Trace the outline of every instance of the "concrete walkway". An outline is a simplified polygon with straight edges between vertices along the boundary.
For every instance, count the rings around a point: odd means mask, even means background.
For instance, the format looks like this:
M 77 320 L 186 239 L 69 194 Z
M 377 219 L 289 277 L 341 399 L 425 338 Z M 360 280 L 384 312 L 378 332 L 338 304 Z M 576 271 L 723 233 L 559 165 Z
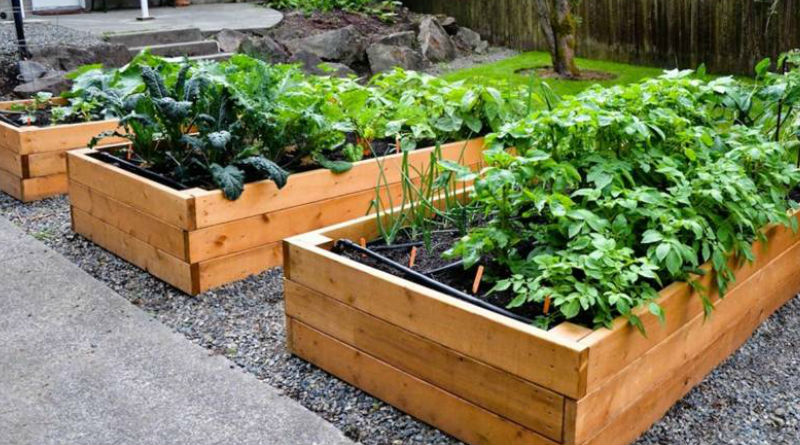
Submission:
M 71 444 L 103 445 L 108 444 L 156 445 L 177 444 L 280 444 L 317 445 L 353 444 L 334 427 L 293 401 L 278 394 L 275 389 L 237 368 L 223 357 L 215 356 L 164 326 L 62 257 L 0 218 L 0 444 Z
M 225 28 L 243 31 L 262 32 L 279 24 L 284 17 L 279 11 L 250 3 L 217 3 L 215 4 L 203 4 L 177 8 L 171 7 L 150 8 L 150 15 L 156 19 L 145 21 L 135 20 L 141 14 L 139 9 L 112 10 L 108 12 L 96 12 L 50 16 L 32 16 L 31 18 L 100 35 L 111 33 L 146 31 L 191 28 L 198 28 L 205 34 L 213 33 Z

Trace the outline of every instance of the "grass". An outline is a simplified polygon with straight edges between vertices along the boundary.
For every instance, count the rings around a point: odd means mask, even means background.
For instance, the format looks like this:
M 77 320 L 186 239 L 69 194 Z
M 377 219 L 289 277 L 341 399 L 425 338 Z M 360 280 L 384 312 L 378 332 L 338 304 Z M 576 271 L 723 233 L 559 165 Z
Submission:
M 518 70 L 551 65 L 550 55 L 545 52 L 529 52 L 500 61 L 455 71 L 442 75 L 446 79 L 452 81 L 464 80 L 470 83 L 483 84 L 489 84 L 506 81 L 514 84 L 527 85 L 529 81 L 529 74 L 516 74 Z M 576 81 L 557 79 L 549 79 L 545 80 L 557 94 L 563 95 L 575 94 L 594 84 L 606 86 L 636 82 L 648 77 L 658 76 L 663 72 L 663 68 L 658 68 L 603 61 L 576 58 L 579 69 L 605 72 L 616 75 L 615 79 L 603 80 Z

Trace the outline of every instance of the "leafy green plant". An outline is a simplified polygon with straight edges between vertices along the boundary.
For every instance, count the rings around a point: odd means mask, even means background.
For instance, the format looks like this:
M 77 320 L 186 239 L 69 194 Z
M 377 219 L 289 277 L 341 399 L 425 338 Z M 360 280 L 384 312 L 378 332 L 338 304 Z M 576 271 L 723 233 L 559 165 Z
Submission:
M 186 63 L 179 71 L 173 85 L 168 86 L 161 74 L 148 66 L 140 66 L 141 74 L 146 90 L 124 98 L 124 107 L 129 112 L 119 120 L 125 131 L 106 132 L 93 139 L 90 146 L 95 145 L 100 138 L 112 135 L 128 138 L 132 144 L 129 154 L 140 166 L 165 174 L 188 186 L 212 186 L 221 189 L 226 198 L 234 200 L 240 196 L 246 182 L 271 178 L 280 188 L 285 185 L 288 173 L 272 161 L 259 153 L 258 146 L 239 119 L 235 105 L 228 90 L 222 85 L 213 83 L 203 72 L 192 73 L 192 67 Z
M 34 125 L 38 120 L 38 113 L 49 106 L 52 98 L 52 93 L 46 92 L 38 92 L 32 96 L 32 98 L 28 102 L 20 104 L 15 104 L 10 107 L 10 111 L 20 112 L 21 114 L 18 118 L 18 122 L 23 125 Z
M 542 109 L 488 137 L 493 148 L 485 155 L 489 165 L 475 182 L 474 200 L 488 218 L 487 224 L 473 229 L 449 251 L 448 256 L 463 258 L 466 268 L 479 262 L 487 265 L 494 291 L 512 292 L 516 296 L 509 306 L 533 305 L 541 308 L 547 299 L 553 309 L 536 320 L 542 326 L 564 318 L 593 326 L 608 326 L 617 315 L 627 317 L 631 324 L 643 329 L 632 308 L 645 305 L 658 317 L 666 316 L 655 300 L 661 286 L 674 281 L 687 281 L 698 287 L 707 314 L 714 308 L 704 289 L 700 289 L 696 277 L 706 273 L 700 266 L 709 261 L 721 296 L 735 279 L 728 259 L 739 263 L 752 259 L 751 242 L 765 238 L 760 228 L 776 222 L 797 229 L 796 219 L 787 217 L 787 210 L 796 205 L 786 200 L 787 192 L 800 181 L 800 175 L 781 144 L 770 141 L 761 127 L 744 125 L 737 108 L 725 106 L 728 80 L 704 82 L 685 72 L 673 72 L 642 83 L 608 89 L 594 88 L 578 96 L 565 98 L 550 108 Z M 516 154 L 506 150 L 514 146 Z

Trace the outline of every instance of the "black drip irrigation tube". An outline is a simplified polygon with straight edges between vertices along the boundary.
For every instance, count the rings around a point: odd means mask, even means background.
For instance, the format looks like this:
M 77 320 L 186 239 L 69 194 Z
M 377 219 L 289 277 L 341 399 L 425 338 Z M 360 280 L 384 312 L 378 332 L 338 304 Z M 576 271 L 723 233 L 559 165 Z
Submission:
M 504 316 L 529 324 L 534 323 L 531 319 L 518 315 L 503 308 L 494 305 L 473 296 L 460 291 L 435 280 L 421 273 L 400 264 L 358 244 L 346 239 L 340 239 L 335 242 L 334 247 L 341 249 L 345 248 L 367 256 L 397 271 L 402 277 L 418 284 L 426 286 L 443 293 Z
M 143 168 L 135 164 L 105 152 L 100 151 L 95 153 L 90 154 L 90 156 L 107 163 L 115 166 L 124 170 L 154 181 L 172 188 L 179 190 L 184 190 L 190 188 L 179 182 L 159 174 Z
M 400 244 L 380 245 L 373 245 L 375 246 L 368 245 L 369 248 L 374 251 L 379 251 L 394 250 L 405 249 L 415 247 L 419 247 L 423 245 L 423 242 L 419 241 L 420 242 L 412 242 Z

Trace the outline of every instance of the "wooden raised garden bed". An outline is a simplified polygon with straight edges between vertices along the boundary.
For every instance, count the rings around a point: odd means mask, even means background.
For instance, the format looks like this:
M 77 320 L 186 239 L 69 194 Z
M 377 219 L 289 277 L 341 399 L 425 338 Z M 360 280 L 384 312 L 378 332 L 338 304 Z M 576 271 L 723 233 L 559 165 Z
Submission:
M 800 235 L 782 226 L 767 228 L 768 243 L 755 243 L 756 262 L 736 269 L 736 281 L 723 300 L 714 297 L 715 312 L 706 320 L 700 299 L 686 283 L 673 283 L 661 291 L 659 302 L 667 314 L 664 325 L 644 308 L 636 311 L 646 328 L 647 338 L 621 318 L 615 321 L 613 329 L 591 330 L 568 322 L 545 331 L 381 271 L 329 251 L 336 239 L 372 239 L 378 236 L 375 218 L 370 216 L 285 240 L 285 299 L 288 345 L 291 352 L 408 413 L 470 444 L 543 444 L 620 445 L 632 442 L 726 357 L 736 350 L 763 320 L 800 291 Z M 703 283 L 715 294 L 711 273 L 703 277 Z
M 347 173 L 335 174 L 327 170 L 317 170 L 291 175 L 285 187 L 279 190 L 271 180 L 247 184 L 241 198 L 235 201 L 226 200 L 219 190 L 208 191 L 201 189 L 176 190 L 94 158 L 94 150 L 77 150 L 68 154 L 69 182 L 73 230 L 119 256 L 187 293 L 196 294 L 282 264 L 281 239 L 361 216 L 367 212 L 374 197 L 379 175 L 379 164 L 374 159 L 358 162 Z M 463 155 L 462 163 L 476 167 L 482 162 L 483 138 L 442 145 L 443 158 L 456 161 Z M 381 192 L 396 200 L 401 197 L 401 154 L 383 157 L 382 164 L 389 185 Z M 410 164 L 421 169 L 429 163 L 432 148 L 414 150 L 409 156 Z
M 113 130 L 118 127 L 118 120 L 109 120 L 41 127 L 33 126 L 18 127 L 0 120 L 0 190 L 23 202 L 27 202 L 66 193 L 67 191 L 66 154 L 68 150 L 84 148 L 93 137 L 104 131 Z M 0 103 L 0 109 L 6 110 L 17 104 L 23 104 L 30 101 L 9 101 Z M 104 144 L 122 143 L 123 139 L 109 138 L 103 141 Z M 63 104 L 63 99 L 53 99 L 54 104 Z

